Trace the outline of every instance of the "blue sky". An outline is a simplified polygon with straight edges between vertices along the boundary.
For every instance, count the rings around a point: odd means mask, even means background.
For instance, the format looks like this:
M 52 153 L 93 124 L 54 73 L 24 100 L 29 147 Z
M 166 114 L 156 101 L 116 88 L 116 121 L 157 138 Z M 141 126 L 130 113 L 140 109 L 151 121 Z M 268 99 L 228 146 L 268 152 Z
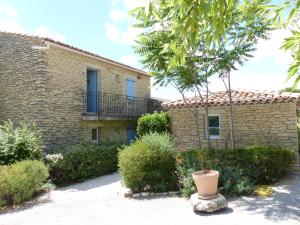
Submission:
M 138 56 L 134 55 L 132 48 L 133 40 L 140 31 L 131 27 L 132 20 L 127 14 L 129 10 L 141 4 L 141 0 L 92 0 L 86 1 L 70 0 L 0 0 L 0 30 L 46 36 L 62 41 L 75 46 L 130 65 L 142 69 L 142 65 L 138 63 Z M 259 42 L 253 58 L 237 71 L 233 72 L 232 79 L 233 88 L 277 90 L 290 85 L 290 83 L 285 83 L 288 65 L 290 58 L 288 54 L 282 52 L 279 48 L 282 41 L 288 34 L 286 31 L 275 31 L 270 34 L 270 40 Z M 171 99 L 180 98 L 180 95 L 172 87 L 162 88 L 152 87 L 152 95 L 164 98 Z M 220 90 L 224 89 L 222 82 L 217 79 L 211 79 L 210 90 Z

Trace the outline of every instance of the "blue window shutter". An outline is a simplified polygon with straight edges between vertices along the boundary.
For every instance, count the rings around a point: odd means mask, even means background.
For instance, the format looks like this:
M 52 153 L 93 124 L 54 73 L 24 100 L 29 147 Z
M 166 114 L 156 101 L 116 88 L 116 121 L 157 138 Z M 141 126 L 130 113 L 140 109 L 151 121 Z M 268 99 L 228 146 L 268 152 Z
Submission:
M 126 80 L 127 96 L 132 97 L 136 97 L 136 88 L 135 79 L 131 78 L 127 78 Z

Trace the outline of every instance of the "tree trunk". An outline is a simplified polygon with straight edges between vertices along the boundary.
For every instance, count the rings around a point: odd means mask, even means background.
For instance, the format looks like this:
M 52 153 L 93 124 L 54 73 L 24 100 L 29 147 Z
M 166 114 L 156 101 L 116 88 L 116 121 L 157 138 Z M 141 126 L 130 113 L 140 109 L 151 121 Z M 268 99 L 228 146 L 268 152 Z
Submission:
M 201 142 L 200 133 L 199 129 L 200 131 L 199 122 L 199 113 L 197 107 L 196 108 L 196 112 L 195 116 L 196 122 L 196 131 L 197 139 L 197 143 L 199 147 L 200 149 L 201 147 Z
M 230 72 L 227 73 L 228 84 L 228 88 L 229 104 L 229 117 L 230 129 L 231 145 L 231 149 L 235 148 L 234 147 L 234 132 L 233 115 L 233 109 L 232 98 L 231 87 Z
M 208 103 L 208 96 L 209 92 L 208 87 L 208 81 L 206 76 L 206 94 L 205 109 L 205 129 L 207 137 L 208 145 L 208 149 L 212 148 L 211 147 L 210 141 L 209 128 L 209 118 Z

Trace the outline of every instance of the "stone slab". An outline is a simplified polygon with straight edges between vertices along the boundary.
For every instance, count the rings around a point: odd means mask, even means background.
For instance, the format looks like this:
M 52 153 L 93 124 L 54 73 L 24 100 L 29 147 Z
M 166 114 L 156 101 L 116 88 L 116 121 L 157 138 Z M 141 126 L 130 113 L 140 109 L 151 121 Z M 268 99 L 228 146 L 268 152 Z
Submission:
M 198 193 L 194 193 L 190 198 L 191 203 L 194 211 L 205 212 L 214 212 L 227 207 L 228 205 L 227 199 L 223 196 L 224 195 L 218 194 L 216 198 L 210 199 L 201 199 L 198 197 Z

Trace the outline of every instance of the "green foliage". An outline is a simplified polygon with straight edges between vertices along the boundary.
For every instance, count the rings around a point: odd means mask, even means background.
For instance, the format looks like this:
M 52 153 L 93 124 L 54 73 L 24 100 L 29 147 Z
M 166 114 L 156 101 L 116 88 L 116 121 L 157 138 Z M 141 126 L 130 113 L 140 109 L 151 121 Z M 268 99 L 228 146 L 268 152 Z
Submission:
M 206 49 L 214 49 L 223 45 L 222 41 L 228 39 L 227 35 L 229 34 L 228 27 L 230 27 L 233 20 L 238 18 L 243 20 L 239 20 L 244 27 L 254 26 L 254 22 L 260 22 L 256 19 L 260 17 L 268 18 L 272 16 L 271 11 L 274 7 L 269 6 L 270 0 L 249 0 L 239 1 L 235 0 L 223 1 L 188 1 L 166 0 L 153 0 L 145 7 L 140 7 L 130 12 L 136 18 L 137 22 L 136 26 L 141 27 L 148 27 L 147 31 L 151 32 L 161 30 L 168 31 L 173 38 L 165 45 L 165 49 L 172 49 L 173 55 L 169 56 L 168 61 L 174 66 L 183 65 L 186 63 L 185 59 L 187 54 L 197 51 L 199 47 L 199 38 L 203 43 Z
M 288 27 L 291 32 L 291 33 L 290 37 L 285 38 L 281 48 L 285 50 L 290 52 L 293 59 L 293 61 L 290 65 L 288 69 L 288 80 L 294 78 L 293 90 L 294 89 L 296 89 L 298 84 L 300 80 L 300 28 L 299 21 L 300 5 L 300 1 L 298 0 L 296 1 L 286 1 L 284 8 L 288 13 L 289 11 L 289 15 L 286 20 L 284 25 Z M 282 12 L 277 12 L 277 14 L 282 14 Z
M 235 195 L 252 194 L 254 190 L 254 185 L 250 178 L 246 176 L 243 176 L 243 175 L 240 169 L 233 167 L 221 167 L 216 169 L 220 172 L 219 185 L 219 191 L 224 194 L 227 195 Z
M 54 183 L 59 185 L 63 185 L 74 182 L 80 182 L 88 178 L 100 176 L 112 173 L 117 171 L 117 160 L 118 148 L 121 146 L 117 144 L 103 144 L 83 143 L 85 144 L 80 144 L 64 146 L 51 152 L 53 154 L 48 154 L 45 158 L 46 163 L 50 166 L 50 175 Z
M 158 192 L 162 192 L 176 189 L 177 185 L 177 178 L 175 174 L 175 162 L 174 145 L 168 134 L 158 134 L 152 133 L 144 136 L 123 150 L 119 154 L 119 170 L 123 181 L 126 186 L 135 192 L 151 191 Z
M 281 92 L 289 92 L 296 93 L 300 93 L 300 89 L 295 89 L 292 87 L 287 87 L 283 89 L 282 88 Z
M 40 134 L 38 130 L 37 130 L 35 126 L 30 126 L 24 123 L 19 126 L 21 127 L 14 128 L 13 123 L 9 121 L 4 123 L 4 124 L 0 126 L 0 165 L 7 165 L 12 164 L 18 161 L 29 159 L 33 160 L 35 159 L 40 160 L 42 157 L 42 147 Z
M 177 158 L 177 169 L 179 177 L 180 188 L 183 195 L 187 196 L 194 192 L 194 186 L 191 182 L 187 182 L 191 177 L 191 172 L 208 168 L 218 170 L 220 173 L 219 186 L 219 191 L 224 194 L 230 195 L 241 194 L 248 194 L 253 192 L 253 184 L 266 184 L 273 183 L 283 176 L 292 169 L 295 152 L 291 150 L 278 147 L 266 146 L 254 146 L 244 149 L 222 150 L 194 150 L 178 153 Z
M 170 127 L 170 119 L 167 113 L 168 112 L 155 112 L 151 114 L 150 113 L 146 114 L 145 114 L 139 118 L 137 128 L 137 132 L 139 136 L 140 137 L 146 134 L 153 133 L 169 133 L 171 128 Z
M 225 9 L 222 1 L 201 1 L 201 3 L 194 1 L 157 0 L 149 9 L 148 13 L 146 13 L 147 8 L 140 7 L 131 13 L 136 19 L 139 27 L 146 28 L 139 37 L 136 48 L 136 52 L 144 58 L 143 64 L 148 68 L 152 70 L 153 74 L 163 77 L 168 78 L 175 76 L 187 85 L 191 80 L 194 84 L 200 78 L 195 78 L 195 74 L 209 70 L 209 73 L 216 74 L 229 68 L 235 68 L 236 63 L 240 63 L 250 56 L 249 52 L 253 51 L 258 38 L 266 38 L 266 32 L 270 29 L 272 21 L 268 0 L 227 1 Z M 222 17 L 223 14 L 227 16 Z
M 49 176 L 47 167 L 43 163 L 39 161 L 33 160 L 26 160 L 24 161 L 18 162 L 9 166 L 0 166 L 0 206 L 7 205 L 12 205 L 21 203 L 32 198 L 33 194 L 41 189 L 48 176 Z

